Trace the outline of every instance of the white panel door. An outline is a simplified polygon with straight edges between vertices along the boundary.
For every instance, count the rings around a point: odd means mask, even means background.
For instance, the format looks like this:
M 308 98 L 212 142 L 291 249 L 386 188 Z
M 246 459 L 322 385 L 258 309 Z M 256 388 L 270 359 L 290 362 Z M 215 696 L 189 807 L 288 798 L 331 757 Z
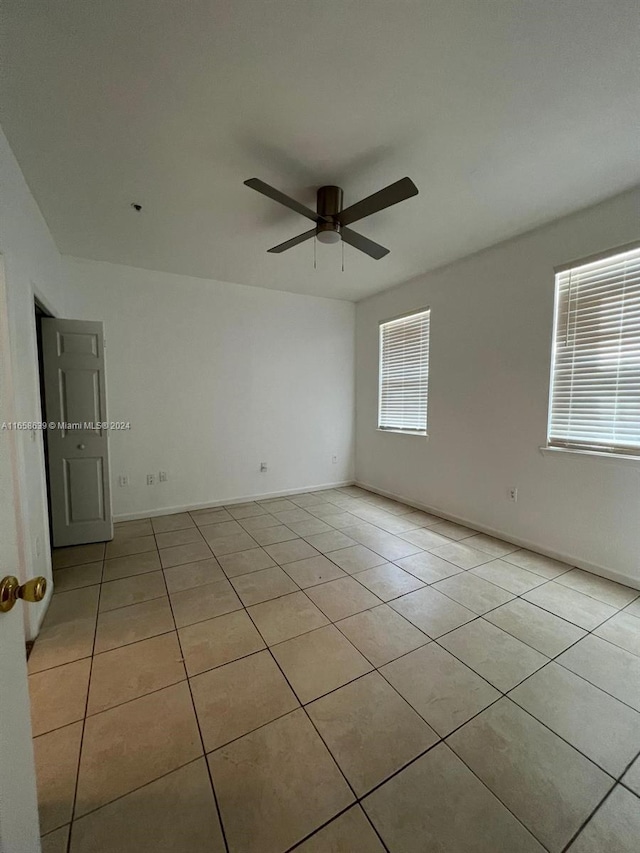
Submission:
M 28 606 L 20 600 L 9 613 L 0 613 L 0 853 L 40 853 L 40 844 L 26 662 L 23 607 Z M 8 430 L 0 430 L 0 579 L 9 574 L 24 582 L 20 527 L 18 514 L 17 453 L 15 434 Z M 0 256 L 0 423 L 14 421 L 7 316 L 2 261 Z
M 56 427 L 47 429 L 47 446 L 53 544 L 57 547 L 109 540 L 113 537 L 109 475 L 104 349 L 103 327 L 101 322 L 72 320 L 44 319 L 42 323 L 42 341 L 44 373 L 46 420 Z

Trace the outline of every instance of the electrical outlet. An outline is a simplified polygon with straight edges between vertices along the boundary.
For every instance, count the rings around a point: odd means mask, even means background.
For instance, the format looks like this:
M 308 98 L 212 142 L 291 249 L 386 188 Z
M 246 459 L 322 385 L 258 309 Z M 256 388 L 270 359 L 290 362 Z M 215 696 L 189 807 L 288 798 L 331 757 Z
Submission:
M 155 475 L 153 474 L 147 474 L 147 476 L 146 481 L 148 486 L 155 485 L 156 480 L 155 479 Z
M 509 500 L 512 502 L 517 502 L 518 498 L 518 491 L 517 487 L 511 487 L 508 492 Z
M 128 475 L 120 475 L 118 478 L 118 485 L 121 487 L 125 487 L 129 485 L 129 480 Z
M 336 455 L 332 456 L 332 464 L 337 464 L 338 459 Z
M 166 482 L 167 480 L 167 473 L 164 471 L 160 471 L 159 474 L 159 482 Z
M 267 472 L 268 468 L 267 467 L 267 463 L 265 462 L 261 462 L 260 465 L 260 472 L 262 473 Z

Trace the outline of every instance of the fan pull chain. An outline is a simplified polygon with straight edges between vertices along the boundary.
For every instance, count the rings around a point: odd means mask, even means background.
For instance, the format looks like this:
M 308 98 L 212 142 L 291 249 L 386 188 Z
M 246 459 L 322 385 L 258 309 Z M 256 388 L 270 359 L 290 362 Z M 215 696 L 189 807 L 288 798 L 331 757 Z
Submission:
M 317 240 L 314 236 L 313 240 L 314 248 L 314 270 L 317 270 Z
M 344 242 L 345 241 L 341 240 L 342 254 L 342 273 L 344 273 L 345 268 L 344 263 L 345 251 L 344 246 Z

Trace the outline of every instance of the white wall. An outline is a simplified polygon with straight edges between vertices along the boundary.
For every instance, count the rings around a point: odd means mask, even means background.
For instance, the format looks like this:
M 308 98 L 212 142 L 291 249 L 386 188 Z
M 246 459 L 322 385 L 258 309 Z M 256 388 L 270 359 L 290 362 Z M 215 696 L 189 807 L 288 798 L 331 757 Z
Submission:
M 132 422 L 130 431 L 110 434 L 110 453 L 114 515 L 122 517 L 304 489 L 353 480 L 354 371 L 354 304 L 64 257 L 65 274 L 70 291 L 69 317 L 105 321 L 108 411 L 110 420 Z M 146 486 L 146 474 L 167 471 L 168 482 Z M 129 486 L 118 487 L 118 476 L 129 475 Z M 268 473 L 258 472 L 262 460 L 268 463 Z
M 640 220 L 640 188 L 521 236 L 358 303 L 357 310 L 356 481 L 510 539 L 640 587 L 640 463 L 556 453 L 541 454 L 539 447 L 545 445 L 553 314 L 554 266 L 638 239 Z M 424 306 L 431 306 L 431 335 L 428 439 L 377 432 L 378 322 Z M 518 503 L 508 502 L 507 489 L 518 487 Z
M 15 418 L 19 421 L 41 421 L 34 313 L 34 293 L 55 312 L 65 313 L 66 309 L 60 256 L 37 206 L 31 195 L 4 135 L 0 129 L 0 249 L 5 269 L 9 331 L 15 402 Z M 23 578 L 39 574 L 51 578 L 46 490 L 44 474 L 43 437 L 40 432 L 19 433 L 17 438 L 21 518 L 25 532 Z M 28 621 L 27 634 L 33 637 L 45 606 L 32 605 L 25 609 Z M 7 418 L 0 411 L 0 423 Z

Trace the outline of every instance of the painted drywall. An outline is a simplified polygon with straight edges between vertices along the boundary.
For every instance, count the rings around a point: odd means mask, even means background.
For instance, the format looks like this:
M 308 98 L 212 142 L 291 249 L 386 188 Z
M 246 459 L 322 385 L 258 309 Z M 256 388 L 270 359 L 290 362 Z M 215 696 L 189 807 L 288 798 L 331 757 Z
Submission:
M 111 421 L 130 422 L 132 428 L 109 435 L 114 516 L 127 517 L 352 481 L 353 473 L 354 378 L 354 304 L 342 301 L 312 297 L 148 271 L 120 265 L 64 258 L 65 276 L 70 292 L 70 317 L 105 322 L 108 413 Z M 119 476 L 128 476 L 129 486 L 118 486 Z M 145 484 L 149 472 L 156 476 L 156 485 Z M 167 482 L 157 482 L 159 471 L 167 472 Z M 260 473 L 260 462 L 267 462 L 267 473 Z
M 3 258 L 6 283 L 6 298 L 15 405 L 15 420 L 22 422 L 41 421 L 34 312 L 34 294 L 54 312 L 64 314 L 66 307 L 60 255 L 4 136 L 0 129 L 0 253 Z M 22 570 L 26 577 L 40 575 L 51 578 L 51 568 L 44 468 L 43 435 L 38 431 L 22 431 L 17 437 L 20 520 L 25 531 Z M 27 637 L 34 636 L 45 610 L 45 604 L 25 607 Z M 0 412 L 0 423 L 7 419 Z
M 356 482 L 392 494 L 517 542 L 640 587 L 640 463 L 563 453 L 540 453 L 546 439 L 554 292 L 554 266 L 636 240 L 640 232 L 640 189 L 636 189 L 373 297 L 357 304 Z M 428 410 L 428 439 L 377 431 L 378 322 L 427 306 L 431 308 L 430 376 Z M 518 487 L 518 503 L 508 501 L 509 487 Z

